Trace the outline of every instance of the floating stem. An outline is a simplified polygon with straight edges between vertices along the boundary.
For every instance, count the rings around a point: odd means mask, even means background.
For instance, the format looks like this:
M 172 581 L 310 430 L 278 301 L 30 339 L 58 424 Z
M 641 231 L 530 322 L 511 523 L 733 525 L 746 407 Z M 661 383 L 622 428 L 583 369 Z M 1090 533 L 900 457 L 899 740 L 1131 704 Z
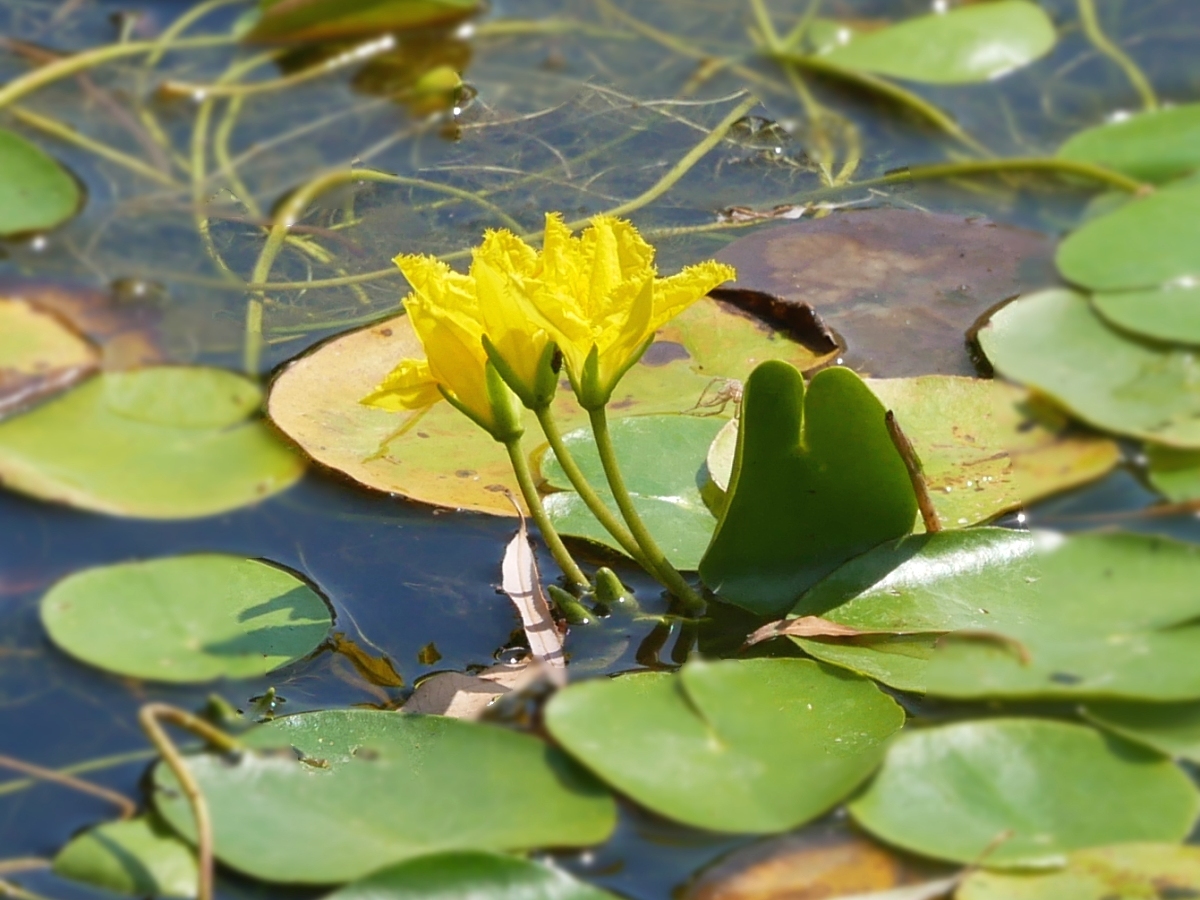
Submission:
M 520 437 L 504 442 L 513 470 L 526 505 L 554 559 L 568 579 L 578 587 L 586 589 L 590 586 L 586 576 L 575 562 L 551 523 L 542 503 L 526 458 L 522 449 Z
M 5 768 L 22 773 L 40 781 L 55 783 L 104 800 L 120 808 L 120 818 L 124 819 L 133 816 L 136 812 L 136 804 L 124 795 L 65 773 L 22 761 L 8 756 L 0 756 L 0 768 Z
M 684 606 L 685 612 L 693 614 L 700 612 L 704 607 L 704 602 L 667 558 L 645 525 L 635 507 L 621 473 L 612 441 L 604 406 L 588 412 L 599 456 L 616 503 L 653 574 L 670 590 Z

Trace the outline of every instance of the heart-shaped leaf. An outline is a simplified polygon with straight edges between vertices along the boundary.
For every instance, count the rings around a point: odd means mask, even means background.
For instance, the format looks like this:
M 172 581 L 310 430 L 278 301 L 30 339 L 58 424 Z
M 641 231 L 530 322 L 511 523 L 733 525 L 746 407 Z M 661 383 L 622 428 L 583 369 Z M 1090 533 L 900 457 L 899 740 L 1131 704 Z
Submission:
M 1189 832 L 1200 805 L 1200 798 L 1190 779 L 1171 762 L 1151 752 L 1103 735 L 1088 727 L 1046 720 L 1013 718 L 964 722 L 904 732 L 891 746 L 880 772 L 862 795 L 848 806 L 856 821 L 882 840 L 927 856 L 994 867 L 1062 865 L 1069 851 L 1127 841 L 1181 841 Z
M 1109 122 L 1077 133 L 1064 143 L 1057 153 L 1062 158 L 1098 164 L 1149 182 L 1160 183 L 1185 175 L 1200 167 L 1200 104 L 1193 103 L 1139 113 L 1120 121 Z
M 83 197 L 78 181 L 54 159 L 38 147 L 12 131 L 0 128 L 0 237 L 53 228 L 74 215 L 82 205 Z
M 546 709 L 546 726 L 566 750 L 616 788 L 656 812 L 694 826 L 719 831 L 761 833 L 788 830 L 829 809 L 863 781 L 880 761 L 887 738 L 904 724 L 904 712 L 870 682 L 803 659 L 752 659 L 687 663 L 678 674 L 647 672 L 579 683 L 555 695 Z
M 1082 711 L 1083 715 L 1092 722 L 1129 740 L 1151 748 L 1171 757 L 1200 763 L 1200 701 L 1189 701 L 1174 703 L 1151 703 L 1132 701 L 1090 702 Z
M 1164 288 L 1100 293 L 1092 296 L 1092 305 L 1104 319 L 1121 329 L 1131 333 L 1170 343 L 1200 344 L 1200 287 L 1169 286 Z
M 918 506 L 906 468 L 887 431 L 884 407 L 860 378 L 848 369 L 837 367 L 821 370 L 806 389 L 801 374 L 786 362 L 770 361 L 759 365 L 745 382 L 737 448 L 726 505 L 699 570 L 705 583 L 727 601 L 763 615 L 778 614 L 792 605 L 801 592 L 848 559 L 880 543 L 906 534 L 912 529 Z
M 135 897 L 163 897 L 190 898 L 196 896 L 197 880 L 196 851 L 153 814 L 124 821 L 108 822 L 79 834 L 63 847 L 54 858 L 53 869 L 57 875 L 111 891 Z
M 1053 23 L 1039 6 L 1026 0 L 998 0 L 988 3 L 959 7 L 950 11 L 918 17 L 887 28 L 857 36 L 825 53 L 824 58 L 850 68 L 926 83 L 959 84 L 993 80 L 1042 56 L 1054 46 L 1056 35 Z

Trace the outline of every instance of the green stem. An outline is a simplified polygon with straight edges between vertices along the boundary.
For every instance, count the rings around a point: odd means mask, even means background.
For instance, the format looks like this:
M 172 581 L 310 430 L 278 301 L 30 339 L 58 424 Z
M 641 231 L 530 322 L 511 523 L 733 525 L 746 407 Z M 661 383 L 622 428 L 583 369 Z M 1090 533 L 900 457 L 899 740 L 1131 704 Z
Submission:
M 581 589 L 590 587 L 588 580 L 571 556 L 549 519 L 546 513 L 521 446 L 521 441 L 518 437 L 504 443 L 515 475 L 523 497 L 533 519 L 554 559 L 568 579 Z
M 1050 172 L 1081 177 L 1132 193 L 1138 193 L 1147 190 L 1150 186 L 1113 170 L 1095 164 L 1051 157 L 1017 157 L 1017 158 L 982 160 L 914 166 L 876 178 L 847 184 L 846 187 L 858 188 L 884 184 L 981 174 L 991 174 L 1016 171 Z
M 564 441 L 549 407 L 534 411 L 549 445 L 568 479 L 591 513 L 633 559 L 649 572 L 654 572 L 652 567 L 631 533 L 611 511 L 587 480 Z
M 645 525 L 635 507 L 620 470 L 610 432 L 605 409 L 601 407 L 588 412 L 599 456 L 616 503 L 632 534 L 650 565 L 652 573 L 682 602 L 687 613 L 698 613 L 704 608 L 704 602 L 669 561 Z
M 1108 57 L 1121 68 L 1141 99 L 1145 110 L 1149 111 L 1157 109 L 1159 105 L 1157 96 L 1148 78 L 1131 58 L 1105 34 L 1099 23 L 1093 0 L 1077 0 L 1078 12 L 1085 34 L 1098 51 Z

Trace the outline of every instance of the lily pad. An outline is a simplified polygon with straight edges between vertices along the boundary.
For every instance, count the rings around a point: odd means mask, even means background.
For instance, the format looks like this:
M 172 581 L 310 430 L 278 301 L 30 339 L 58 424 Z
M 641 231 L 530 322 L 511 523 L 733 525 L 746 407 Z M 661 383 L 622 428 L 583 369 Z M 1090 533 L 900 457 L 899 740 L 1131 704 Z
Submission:
M 1109 122 L 1074 134 L 1058 151 L 1058 157 L 1097 164 L 1145 181 L 1158 184 L 1187 174 L 1200 167 L 1200 104 L 1193 103 L 1139 113 L 1119 121 Z
M 1200 287 L 1166 287 L 1168 288 L 1101 293 L 1092 296 L 1092 305 L 1105 320 L 1123 330 L 1134 334 L 1169 343 L 1200 344 Z
M 361 405 L 357 400 L 371 392 L 402 357 L 420 358 L 422 351 L 405 317 L 398 317 L 332 340 L 284 369 L 271 388 L 268 410 L 275 423 L 318 462 L 340 471 L 368 487 L 436 505 L 511 516 L 515 511 L 497 485 L 519 494 L 505 450 L 460 413 L 443 402 L 424 412 L 399 415 Z M 825 359 L 728 305 L 704 298 L 658 332 L 657 341 L 621 381 L 609 410 L 611 417 L 679 413 L 695 406 L 718 378 L 744 379 L 758 360 L 784 358 L 806 369 Z M 559 391 L 552 410 L 563 433 L 587 425 L 587 418 L 566 386 Z M 540 442 L 537 421 L 528 413 L 526 445 L 532 451 Z
M 318 595 L 295 576 L 263 562 L 218 554 L 200 554 L 93 568 L 68 576 L 42 597 L 41 620 L 53 642 L 62 650 L 89 664 L 125 676 L 172 682 L 202 682 L 222 677 L 239 678 L 260 676 L 307 655 L 323 642 L 332 624 L 330 609 Z
M 1180 700 L 1200 697 L 1200 674 L 1193 663 L 1200 650 L 1200 598 L 1193 587 L 1200 578 L 1200 548 L 1155 537 L 1127 534 L 1060 535 L 989 528 L 908 537 L 854 559 L 802 597 L 793 614 L 817 615 L 860 630 L 908 633 L 902 637 L 853 638 L 849 643 L 797 638 L 799 645 L 818 658 L 866 674 L 897 688 L 959 698 L 1006 697 L 1038 699 L 1075 697 Z
M 97 369 L 99 362 L 99 353 L 93 345 L 55 317 L 20 300 L 0 298 L 0 417 L 68 388 Z
M 155 816 L 140 816 L 131 820 L 106 823 L 86 831 L 70 840 L 53 859 L 53 869 L 56 875 L 117 893 L 137 897 L 157 897 L 190 898 L 196 895 L 198 870 L 195 850 Z
M 1200 499 L 1200 450 L 1181 450 L 1147 443 L 1145 448 L 1148 464 L 1148 477 L 1153 487 L 1173 502 L 1185 502 Z
M 174 519 L 213 515 L 255 502 L 289 487 L 303 472 L 304 462 L 262 422 L 250 416 L 261 398 L 256 386 L 239 375 L 211 368 L 155 367 L 126 372 L 106 372 L 27 413 L 0 423 L 0 479 L 9 489 L 95 511 L 143 518 Z
M 240 738 L 250 750 L 234 761 L 215 754 L 191 755 L 186 761 L 211 807 L 217 859 L 242 873 L 277 883 L 329 884 L 357 879 L 393 863 L 444 850 L 519 850 L 545 846 L 586 846 L 605 840 L 615 825 L 615 803 L 602 787 L 559 752 L 536 738 L 498 727 L 440 717 L 358 709 L 305 713 L 279 718 L 248 731 Z M 169 768 L 160 763 L 154 771 L 156 807 L 171 825 L 190 840 L 194 835 L 190 809 Z
M 963 84 L 994 80 L 1043 56 L 1055 45 L 1056 33 L 1052 22 L 1039 6 L 1026 0 L 997 0 L 992 2 L 955 8 L 947 12 L 917 17 L 880 30 L 860 34 L 826 52 L 822 57 L 845 67 L 913 81 L 941 84 Z
M 605 781 L 653 811 L 687 824 L 716 831 L 764 833 L 791 829 L 829 809 L 861 783 L 879 763 L 888 737 L 903 725 L 904 714 L 898 705 L 869 682 L 808 661 L 787 658 L 687 663 L 678 674 L 647 672 L 576 684 L 555 695 L 546 708 L 546 725 L 557 741 Z
M 716 527 L 716 520 L 702 498 L 701 489 L 709 479 L 704 469 L 707 449 L 726 420 L 711 417 L 678 415 L 629 417 L 613 423 L 611 433 L 626 484 L 645 523 L 676 568 L 695 571 Z M 551 452 L 547 448 L 539 463 L 546 486 L 559 491 L 544 498 L 547 511 L 560 534 L 589 539 L 619 551 L 620 547 L 586 508 Z M 589 429 L 579 429 L 564 436 L 564 440 L 590 484 L 597 490 L 619 521 L 620 515 L 606 483 L 600 459 Z
M 883 406 L 852 370 L 836 367 L 820 371 L 806 388 L 801 374 L 785 362 L 761 363 L 745 383 L 737 448 L 726 504 L 699 570 L 706 585 L 726 601 L 763 615 L 784 612 L 803 591 L 848 558 L 911 531 L 918 508 L 905 465 L 888 434 Z
M 931 857 L 969 864 L 980 862 L 989 868 L 1062 866 L 1071 851 L 1130 841 L 1179 842 L 1187 835 L 1200 808 L 1200 797 L 1188 777 L 1167 759 L 1082 726 L 1046 720 L 1013 718 L 972 721 L 905 732 L 891 745 L 882 768 L 865 792 L 848 806 L 852 817 L 872 834 L 892 844 Z
M 1066 279 L 1094 291 L 1114 291 L 1155 288 L 1176 284 L 1187 286 L 1200 282 L 1200 257 L 1196 252 L 1195 222 L 1200 215 L 1200 182 L 1191 181 L 1160 189 L 1147 196 L 1134 199 L 1112 212 L 1092 219 L 1071 234 L 1060 244 L 1056 257 L 1057 266 Z
M 579 881 L 560 869 L 508 856 L 484 852 L 459 851 L 431 854 L 396 864 L 343 887 L 328 896 L 325 900 L 483 900 L 618 900 L 614 895 Z
M 1111 731 L 1135 743 L 1151 748 L 1171 757 L 1200 763 L 1200 702 L 1154 703 L 1128 701 L 1124 702 L 1090 703 L 1082 710 L 1085 717 L 1106 730 Z
M 1086 483 L 1110 471 L 1121 459 L 1120 448 L 1111 440 L 1071 430 L 1061 415 L 1033 402 L 1026 391 L 1002 381 L 935 375 L 909 379 L 873 379 L 866 382 L 887 408 L 892 410 L 920 458 L 935 507 L 946 529 L 978 524 L 1056 492 Z M 712 444 L 707 461 L 713 484 L 722 491 L 726 488 L 736 446 L 737 420 L 727 424 Z
M 244 27 L 249 29 L 244 36 L 246 41 L 276 43 L 314 43 L 385 34 L 408 29 L 452 24 L 478 11 L 478 0 L 359 0 L 351 5 L 339 0 L 259 0 L 258 9 Z
M 891 377 L 931 374 L 976 375 L 964 336 L 978 318 L 1005 299 L 1056 280 L 1053 263 L 1054 241 L 1046 235 L 974 218 L 899 209 L 872 209 L 837 212 L 825 217 L 761 229 L 730 244 L 716 258 L 737 268 L 738 279 L 718 292 L 723 295 L 738 289 L 766 294 L 782 302 L 776 313 L 808 305 L 844 344 L 843 362 L 862 374 Z
M 38 147 L 12 131 L 0 128 L 0 238 L 51 229 L 75 215 L 83 203 L 83 195 L 77 180 L 53 158 Z
M 1145 898 L 1149 900 L 1200 896 L 1200 848 L 1172 844 L 1132 843 L 1079 851 L 1069 854 L 1062 869 L 1043 873 L 991 872 L 983 870 L 972 872 L 956 891 L 955 900 L 1098 900 L 1119 900 L 1123 898 Z
M 1109 327 L 1092 309 L 1084 294 L 1056 288 L 1023 297 L 997 311 L 978 333 L 979 343 L 998 373 L 1043 393 L 1089 424 L 1114 432 L 1177 447 L 1200 447 L 1200 360 L 1193 351 L 1137 339 Z

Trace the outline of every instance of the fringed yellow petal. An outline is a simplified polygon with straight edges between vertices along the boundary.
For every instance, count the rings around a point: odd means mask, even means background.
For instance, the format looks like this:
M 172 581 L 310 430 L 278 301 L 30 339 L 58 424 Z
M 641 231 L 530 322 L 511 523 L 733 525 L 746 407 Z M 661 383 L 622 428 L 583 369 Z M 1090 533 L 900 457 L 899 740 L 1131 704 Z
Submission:
M 655 330 L 722 283 L 736 279 L 736 270 L 730 266 L 710 260 L 705 262 L 687 267 L 678 274 L 656 281 L 651 329 Z
M 400 362 L 385 378 L 372 393 L 358 401 L 365 405 L 394 412 L 428 408 L 444 398 L 426 360 L 406 359 Z

